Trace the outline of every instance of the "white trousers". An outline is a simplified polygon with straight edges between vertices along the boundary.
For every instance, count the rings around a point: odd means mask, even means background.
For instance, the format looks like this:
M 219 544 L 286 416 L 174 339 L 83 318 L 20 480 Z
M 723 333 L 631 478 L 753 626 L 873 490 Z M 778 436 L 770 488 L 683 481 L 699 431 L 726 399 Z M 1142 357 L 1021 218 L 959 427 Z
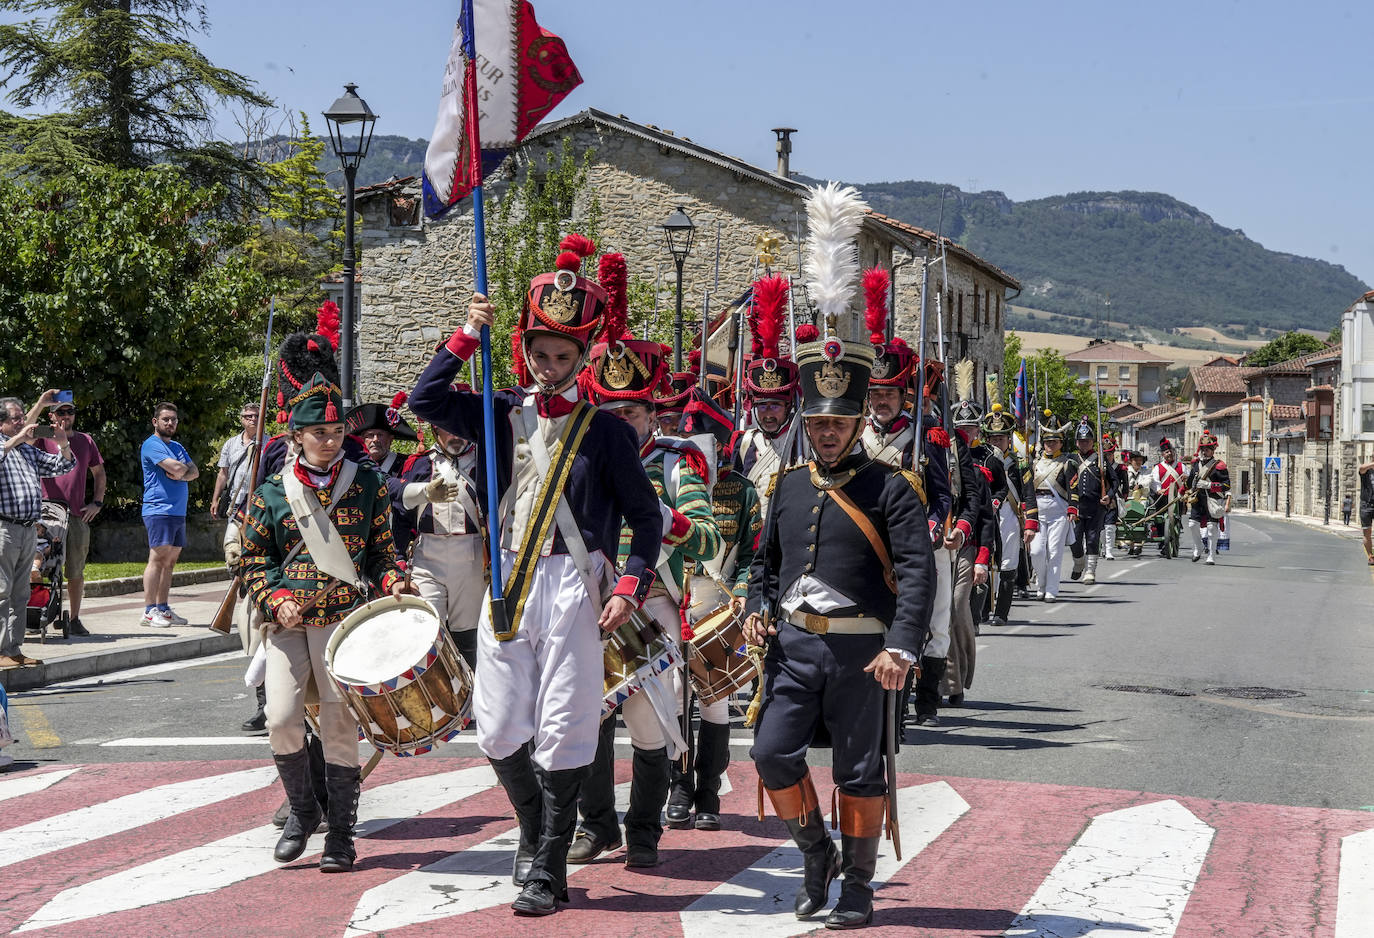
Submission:
M 1021 524 L 1010 504 L 1005 501 L 998 508 L 998 522 L 1002 553 L 999 569 L 1004 572 L 1014 571 L 1018 568 L 1022 539 L 1022 531 Z
M 1056 597 L 1060 584 L 1065 545 L 1071 538 L 1072 527 L 1067 516 L 1067 504 L 1061 499 L 1051 494 L 1037 496 L 1037 504 L 1039 528 L 1030 546 L 1030 559 L 1040 587 L 1048 597 Z
M 420 596 L 435 607 L 444 626 L 452 631 L 468 631 L 477 627 L 487 590 L 484 575 L 484 545 L 480 534 L 475 533 L 459 535 L 420 534 L 412 556 L 411 579 Z
M 596 609 L 570 556 L 559 554 L 538 559 L 517 634 L 506 642 L 497 641 L 490 624 L 489 604 L 483 603 L 479 621 L 474 695 L 474 712 L 480 749 L 491 759 L 507 758 L 527 742 L 534 741 L 533 760 L 550 772 L 590 765 L 597 749 L 604 681 L 604 666 Z M 502 574 L 511 569 L 515 559 L 514 551 L 503 551 Z M 593 574 L 600 580 L 605 558 L 593 554 Z
M 276 630 L 265 638 L 265 679 L 266 701 L 264 710 L 270 745 L 275 755 L 286 755 L 300 751 L 305 745 L 304 704 L 318 701 L 320 734 L 326 762 L 343 766 L 358 766 L 358 724 L 324 667 L 324 649 L 340 623 L 327 626 Z
M 640 691 L 628 698 L 621 706 L 621 715 L 634 748 L 645 750 L 654 750 L 666 746 L 666 740 L 660 720 L 647 693 Z M 654 618 L 676 642 L 680 637 L 680 626 L 678 608 L 670 598 L 664 595 L 649 596 L 644 605 L 644 611 Z M 663 682 L 675 695 L 679 714 L 682 691 L 680 680 L 680 671 L 675 671 L 673 675 L 664 677 Z
M 1218 523 L 1214 521 L 1207 524 L 1206 529 L 1208 540 L 1206 550 L 1207 556 L 1214 559 L 1218 548 L 1219 528 Z M 1203 550 L 1202 537 L 1202 526 L 1200 522 L 1190 518 L 1187 523 L 1193 539 L 1195 552 L 1201 554 Z
M 951 619 L 953 602 L 955 553 L 941 547 L 934 549 L 937 578 L 936 589 L 930 623 L 930 638 L 922 655 L 942 659 L 948 655 L 951 639 Z

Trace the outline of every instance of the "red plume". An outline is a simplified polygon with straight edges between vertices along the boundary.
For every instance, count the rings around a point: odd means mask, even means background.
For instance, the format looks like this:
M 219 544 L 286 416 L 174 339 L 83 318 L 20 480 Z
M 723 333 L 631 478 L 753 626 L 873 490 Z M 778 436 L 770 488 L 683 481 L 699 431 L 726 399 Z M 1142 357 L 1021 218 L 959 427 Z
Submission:
M 796 332 L 796 340 L 798 344 L 802 344 L 816 341 L 819 337 L 819 329 L 813 324 L 809 323 L 805 323 L 797 327 Z
M 511 372 L 517 383 L 522 387 L 528 386 L 531 381 L 527 363 L 523 355 L 522 340 L 522 330 L 518 329 L 512 331 L 510 342 L 511 354 Z
M 753 306 L 750 317 L 750 325 L 753 336 L 752 352 L 755 357 L 779 358 L 784 315 L 789 289 L 788 281 L 783 275 L 773 275 L 756 281 L 754 285 Z
M 601 256 L 598 268 L 598 282 L 606 292 L 607 296 L 601 340 L 610 343 L 618 342 L 628 337 L 628 319 L 627 270 L 624 255 L 619 253 L 608 253 Z
M 571 233 L 563 239 L 560 245 L 561 252 L 555 263 L 557 269 L 580 273 L 582 259 L 595 253 L 596 249 L 595 243 L 581 234 Z
M 701 350 L 698 348 L 689 351 L 688 358 L 688 370 L 699 374 L 700 370 L 701 356 Z
M 885 327 L 888 309 L 888 291 L 890 279 L 889 271 L 884 268 L 876 266 L 864 271 L 862 282 L 865 299 L 865 325 L 870 331 L 870 342 L 875 345 L 882 345 L 886 339 Z
M 337 351 L 340 338 L 340 314 L 339 307 L 331 300 L 327 300 L 317 311 L 317 325 L 316 332 L 328 339 L 333 349 Z
M 408 396 L 406 392 L 402 391 L 393 396 L 391 407 L 398 409 L 406 404 L 408 400 Z
M 888 344 L 892 347 L 904 350 L 909 350 L 908 343 L 901 336 L 897 336 Z

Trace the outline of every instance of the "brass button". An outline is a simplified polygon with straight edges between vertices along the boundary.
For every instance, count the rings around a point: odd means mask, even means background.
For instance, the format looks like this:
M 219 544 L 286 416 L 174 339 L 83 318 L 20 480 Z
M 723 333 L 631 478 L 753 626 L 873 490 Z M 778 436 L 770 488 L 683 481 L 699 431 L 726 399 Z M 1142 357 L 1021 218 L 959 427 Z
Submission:
M 819 513 L 819 505 L 816 505 L 812 507 L 811 512 L 814 514 Z
M 523 437 L 519 437 L 521 438 L 518 438 L 517 443 L 522 445 L 527 443 L 527 439 Z
M 814 552 L 816 548 L 816 544 L 810 544 L 807 548 L 808 552 Z
M 813 524 L 809 526 L 809 530 L 814 533 L 817 529 L 817 525 Z

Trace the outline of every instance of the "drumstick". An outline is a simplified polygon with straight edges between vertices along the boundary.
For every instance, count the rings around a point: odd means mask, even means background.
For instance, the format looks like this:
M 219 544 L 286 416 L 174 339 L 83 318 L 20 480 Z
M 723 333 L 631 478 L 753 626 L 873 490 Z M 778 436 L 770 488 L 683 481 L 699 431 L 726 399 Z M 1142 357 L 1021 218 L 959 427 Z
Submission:
M 299 614 L 303 621 L 306 613 L 327 597 L 330 592 L 341 582 L 337 579 L 331 578 L 322 589 L 317 592 L 308 599 L 301 608 Z M 274 622 L 275 630 L 279 630 L 285 627 L 279 623 Z

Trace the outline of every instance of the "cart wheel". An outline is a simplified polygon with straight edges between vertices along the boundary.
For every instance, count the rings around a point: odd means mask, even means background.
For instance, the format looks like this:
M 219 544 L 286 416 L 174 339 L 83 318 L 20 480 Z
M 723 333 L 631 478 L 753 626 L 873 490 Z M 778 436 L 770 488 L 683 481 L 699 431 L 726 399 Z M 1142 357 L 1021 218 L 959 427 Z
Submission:
M 65 610 L 60 614 L 59 622 L 62 635 L 64 639 L 69 639 L 71 635 L 70 624 L 70 614 Z

